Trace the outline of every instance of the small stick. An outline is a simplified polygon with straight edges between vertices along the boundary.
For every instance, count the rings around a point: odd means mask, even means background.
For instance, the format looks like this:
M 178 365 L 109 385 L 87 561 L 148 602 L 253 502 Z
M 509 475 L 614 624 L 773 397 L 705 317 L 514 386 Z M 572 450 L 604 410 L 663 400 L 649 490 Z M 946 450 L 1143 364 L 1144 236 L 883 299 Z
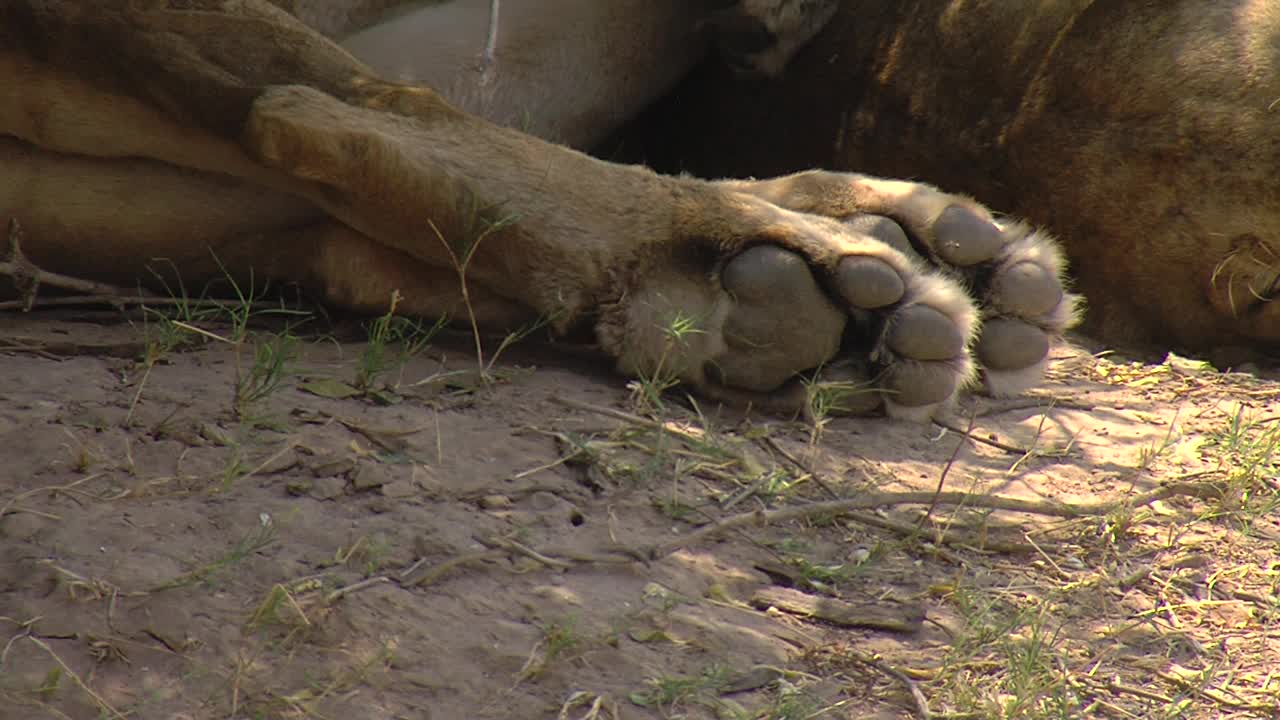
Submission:
M 921 527 L 860 511 L 851 511 L 843 515 L 851 520 L 861 524 L 886 530 L 908 538 L 920 537 L 924 532 Z M 968 538 L 943 531 L 935 531 L 931 534 L 932 550 L 940 557 L 959 566 L 967 565 L 965 560 L 945 546 L 949 545 L 974 548 L 980 544 L 973 538 Z M 1017 546 L 1006 543 L 985 543 L 977 549 L 1007 553 L 1026 552 L 1031 549 L 1024 546 Z
M 258 302 L 246 303 L 240 300 L 227 300 L 212 298 L 187 298 L 156 295 L 128 288 L 84 279 L 43 270 L 28 259 L 20 248 L 26 235 L 15 217 L 9 222 L 8 245 L 0 262 L 0 276 L 11 278 L 22 296 L 19 300 L 0 301 L 0 311 L 17 310 L 28 311 L 36 307 L 49 307 L 95 305 L 108 305 L 116 307 L 139 305 L 166 306 L 180 306 L 198 309 L 213 308 L 248 308 L 254 310 L 279 310 L 279 304 Z M 37 296 L 41 284 L 78 293 L 74 295 L 43 298 Z
M 549 398 L 554 402 L 570 408 L 586 411 L 644 427 L 658 429 L 662 428 L 662 423 L 617 409 L 594 405 L 556 395 Z
M 285 443 L 281 449 L 269 456 L 251 470 L 243 475 L 236 477 L 234 481 L 239 482 L 249 478 L 262 471 L 288 452 L 297 448 L 302 442 L 296 439 L 291 439 Z
M 166 297 L 125 291 L 119 293 L 49 297 L 45 298 L 35 297 L 30 300 L 0 301 L 0 311 L 17 310 L 24 311 L 39 307 L 53 307 L 107 305 L 114 307 L 120 307 L 140 305 L 151 306 L 182 306 L 194 309 L 223 308 L 238 309 L 246 307 L 251 310 L 275 310 L 281 306 L 271 303 L 256 302 L 247 304 L 237 300 L 224 300 L 213 298 L 196 298 Z M 0 262 L 0 276 L 14 277 L 12 273 L 5 271 L 9 263 Z M 55 287 L 60 286 L 53 282 L 45 282 Z
M 428 568 L 418 577 L 413 577 L 420 565 L 417 563 L 400 575 L 399 582 L 404 586 L 423 586 L 431 584 L 455 568 L 467 565 L 501 559 L 510 555 L 506 549 L 499 550 L 488 550 L 456 556 Z
M 1168 705 L 1173 703 L 1175 699 L 1160 693 L 1114 681 L 1101 681 L 1087 677 L 1087 681 L 1099 688 L 1103 688 L 1116 694 L 1126 694 L 1163 703 Z
M 11 504 L 7 504 L 5 508 L 5 514 L 20 514 L 24 513 L 50 520 L 57 521 L 64 519 L 59 515 Z
M 608 564 L 627 563 L 637 561 L 645 562 L 646 558 L 639 552 L 625 548 L 618 548 L 612 553 L 602 554 L 582 553 L 571 550 L 552 549 L 536 550 L 515 540 L 503 538 L 484 538 L 476 537 L 477 542 L 492 548 L 507 550 L 510 554 L 526 556 L 549 567 L 557 569 L 569 569 L 578 564 Z
M 0 518 L 15 511 L 14 509 L 19 501 L 43 492 L 52 492 L 67 491 L 87 482 L 106 475 L 100 472 L 89 475 L 65 485 L 44 486 L 16 494 L 0 507 Z
M 487 84 L 491 79 L 491 71 L 496 61 L 496 48 L 498 37 L 500 0 L 490 0 L 490 9 L 487 36 L 481 59 L 481 84 Z
M 841 498 L 824 479 L 815 471 L 797 458 L 778 443 L 772 438 L 766 435 L 760 439 L 768 448 L 776 452 L 798 469 L 808 474 L 815 484 L 825 492 L 832 500 Z
M 1174 496 L 1211 497 L 1221 495 L 1221 489 L 1210 483 L 1169 483 L 1150 491 L 1123 500 L 1084 504 L 1047 503 L 961 492 L 892 492 L 870 493 L 847 499 L 811 503 L 800 506 L 748 512 L 732 516 L 705 526 L 682 537 L 650 548 L 649 557 L 656 559 L 693 544 L 704 541 L 747 526 L 769 524 L 826 515 L 839 515 L 852 510 L 861 510 L 893 505 L 916 504 L 957 505 L 1020 512 L 1066 518 L 1093 517 L 1104 515 L 1120 507 L 1137 507 Z
M 85 683 L 77 673 L 68 665 L 62 659 L 49 645 L 33 635 L 27 635 L 26 638 L 49 654 L 68 676 L 97 703 L 100 711 L 105 710 L 119 720 L 127 720 L 126 716 L 116 709 Z
M 24 233 L 17 219 L 11 218 L 8 230 L 8 246 L 4 255 L 4 260 L 0 262 L 0 275 L 11 277 L 22 295 L 22 299 L 17 304 L 5 303 L 28 311 L 35 302 L 40 284 L 44 284 L 88 295 L 137 297 L 136 293 L 124 288 L 45 271 L 32 263 L 26 258 L 21 249 Z
M 993 440 L 970 434 L 970 432 L 944 420 L 934 419 L 931 421 L 936 425 L 945 429 L 959 434 L 974 442 L 984 444 L 1001 450 L 1011 454 L 1025 455 L 1032 451 L 1028 449 L 1006 444 Z
M 534 550 L 514 540 L 501 538 L 485 538 L 475 537 L 477 541 L 490 548 L 506 550 L 513 554 L 522 555 L 530 558 L 550 568 L 562 570 L 572 568 L 575 564 L 548 556 Z
M 949 457 L 940 474 L 937 486 L 935 490 L 935 498 L 942 493 L 945 486 L 945 481 L 961 450 L 965 444 L 963 437 L 957 444 Z M 926 511 L 920 518 L 916 525 L 923 530 L 924 525 L 932 515 L 936 508 L 936 500 L 931 502 Z M 976 420 L 976 414 L 970 413 L 967 429 L 961 434 L 966 438 L 970 436 Z
M 612 408 L 598 406 L 554 395 L 551 400 L 563 406 L 601 415 L 639 426 L 670 433 L 692 442 L 702 442 L 701 439 L 687 432 L 660 422 Z
M 324 600 L 325 604 L 330 604 L 347 595 L 372 586 L 393 581 L 389 577 L 384 575 L 372 577 L 343 587 L 338 588 L 326 595 Z
M 928 701 L 916 682 L 904 672 L 872 656 L 850 650 L 854 659 L 896 680 L 905 686 L 912 698 L 916 716 L 922 720 L 930 720 L 933 716 L 929 708 Z

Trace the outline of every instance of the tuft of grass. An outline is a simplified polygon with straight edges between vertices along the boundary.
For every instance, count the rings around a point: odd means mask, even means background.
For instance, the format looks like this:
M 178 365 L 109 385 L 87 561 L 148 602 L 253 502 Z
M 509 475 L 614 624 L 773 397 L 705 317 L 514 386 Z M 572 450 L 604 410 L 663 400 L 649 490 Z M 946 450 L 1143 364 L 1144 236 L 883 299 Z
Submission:
M 151 268 L 155 282 L 167 292 L 170 301 L 161 307 L 141 306 L 144 340 L 143 356 L 140 360 L 143 371 L 125 420 L 126 426 L 130 423 L 153 368 L 171 352 L 187 346 L 212 341 L 223 343 L 234 347 L 236 377 L 232 406 L 233 414 L 239 419 L 256 403 L 265 399 L 277 388 L 295 354 L 296 344 L 292 331 L 297 322 L 306 322 L 312 318 L 312 312 L 286 307 L 282 301 L 278 306 L 270 306 L 261 301 L 269 289 L 268 285 L 258 286 L 251 271 L 248 284 L 243 286 L 230 274 L 215 254 L 214 259 L 223 271 L 225 281 L 235 298 L 231 300 L 213 300 L 205 297 L 191 298 L 175 266 L 172 273 L 177 279 L 176 287 L 170 285 L 165 275 Z M 246 372 L 240 355 L 250 340 L 252 320 L 268 315 L 289 317 L 289 327 L 265 343 L 254 344 L 254 360 Z M 213 324 L 225 324 L 226 332 L 214 332 L 205 328 Z
M 474 195 L 463 195 L 458 201 L 465 206 L 459 208 L 458 217 L 462 218 L 466 226 L 457 238 L 447 239 L 434 222 L 428 220 L 430 227 L 448 254 L 459 282 L 460 292 L 473 338 L 477 361 L 477 370 L 484 379 L 492 365 L 485 362 L 482 337 L 472 298 L 468 272 L 477 252 L 485 239 L 517 223 L 519 218 L 513 215 L 499 216 L 494 213 L 495 208 L 483 206 Z
M 1280 419 L 1252 417 L 1242 403 L 1230 417 L 1226 426 L 1212 436 L 1205 447 L 1217 450 L 1219 469 L 1224 477 L 1222 499 L 1210 507 L 1202 519 L 1221 518 L 1233 520 L 1246 530 L 1252 527 L 1258 518 L 1272 516 L 1280 507 L 1280 486 L 1275 479 L 1280 473 Z
M 290 589 L 277 582 L 267 593 L 251 614 L 246 623 L 246 627 L 253 629 L 283 628 L 291 638 L 297 633 L 304 631 L 313 624 L 303 607 Z
M 26 635 L 25 638 L 42 650 L 58 665 L 46 675 L 44 681 L 37 691 L 37 695 L 46 702 L 57 692 L 65 676 L 89 698 L 97 710 L 99 717 L 123 720 L 127 717 L 113 706 L 90 686 L 89 682 L 84 679 L 45 641 L 33 635 Z
M 1159 440 L 1154 440 L 1138 450 L 1136 471 L 1142 472 L 1151 470 L 1155 462 L 1163 457 L 1183 439 L 1178 431 L 1179 412 L 1175 412 L 1174 416 L 1170 421 L 1164 434 Z
M 41 683 L 34 691 L 44 702 L 48 702 L 52 700 L 54 696 L 62 687 L 63 671 L 60 666 L 55 666 L 50 669 L 44 677 Z
M 152 370 L 170 353 L 180 348 L 200 341 L 200 337 L 188 331 L 194 324 L 212 316 L 212 311 L 197 309 L 183 292 L 173 296 L 176 302 L 163 310 L 142 305 L 140 309 L 142 313 L 143 354 L 140 360 L 142 373 L 124 421 L 126 427 L 131 423 L 133 415 L 145 389 Z
M 294 370 L 293 364 L 298 356 L 298 339 L 286 332 L 274 335 L 254 345 L 253 361 L 247 369 L 241 370 L 239 363 L 239 346 L 237 346 L 237 373 L 233 405 L 236 417 L 242 421 L 251 416 L 257 405 L 268 399 Z
M 231 547 L 216 559 L 198 566 L 194 569 L 149 589 L 150 593 L 190 586 L 211 581 L 216 575 L 234 566 L 274 543 L 276 539 L 276 524 L 268 520 L 258 524 Z
M 353 655 L 351 665 L 338 665 L 324 675 L 310 677 L 305 687 L 286 693 L 265 693 L 263 697 L 245 707 L 238 708 L 245 717 L 260 717 L 311 718 L 330 717 L 321 712 L 322 703 L 330 698 L 352 694 L 371 682 L 375 673 L 389 669 L 394 660 L 394 642 L 388 641 L 377 648 L 371 650 L 363 657 L 347 652 L 342 653 Z
M 628 698 L 633 704 L 647 708 L 653 708 L 668 716 L 675 715 L 687 707 L 702 707 L 713 710 L 724 706 L 719 697 L 720 691 L 728 685 L 731 678 L 731 670 L 724 665 L 713 664 L 697 675 L 661 675 L 647 679 L 645 689 L 629 693 Z
M 557 662 L 572 657 L 574 651 L 580 647 L 583 641 L 576 629 L 576 621 L 572 618 L 565 618 L 541 626 L 543 636 L 535 646 L 517 676 L 518 681 L 535 679 L 546 673 L 549 668 Z
M 835 417 L 864 413 L 880 404 L 880 398 L 884 391 L 869 381 L 823 378 L 824 369 L 820 368 L 812 376 L 802 380 L 805 396 L 805 416 L 810 424 L 809 446 L 812 450 L 819 445 L 828 424 Z M 835 375 L 846 374 L 842 369 L 836 369 Z
M 385 375 L 401 368 L 411 359 L 427 348 L 434 337 L 446 325 L 447 319 L 442 317 L 431 325 L 396 315 L 396 311 L 403 298 L 398 291 L 394 291 L 387 311 L 367 325 L 368 343 L 360 357 L 355 386 L 363 392 L 368 393 L 377 390 Z
M 732 713 L 728 715 L 736 720 L 816 720 L 820 718 L 835 718 L 840 716 L 835 714 L 837 708 L 824 706 L 821 700 L 802 684 L 779 679 L 766 706 L 754 712 Z
M 631 395 L 631 404 L 635 412 L 660 417 L 666 413 L 666 407 L 662 396 L 680 384 L 678 373 L 672 365 L 674 355 L 685 350 L 692 336 L 704 333 L 698 319 L 678 310 L 660 329 L 663 339 L 663 349 L 652 371 L 642 374 L 628 385 Z
M 943 660 L 942 666 L 931 683 L 936 694 L 943 697 L 951 712 L 974 717 L 1011 718 L 1041 720 L 1077 718 L 1087 701 L 1066 669 L 1076 664 L 1062 634 L 1062 622 L 1053 620 L 1057 610 L 1051 600 L 956 586 L 951 595 L 952 603 L 963 619 L 964 624 Z
M 379 533 L 372 536 L 361 536 L 350 547 L 340 548 L 335 552 L 334 559 L 335 563 L 350 566 L 358 566 L 362 571 L 365 577 L 371 577 L 377 574 L 384 566 L 391 552 L 391 546 L 385 535 Z

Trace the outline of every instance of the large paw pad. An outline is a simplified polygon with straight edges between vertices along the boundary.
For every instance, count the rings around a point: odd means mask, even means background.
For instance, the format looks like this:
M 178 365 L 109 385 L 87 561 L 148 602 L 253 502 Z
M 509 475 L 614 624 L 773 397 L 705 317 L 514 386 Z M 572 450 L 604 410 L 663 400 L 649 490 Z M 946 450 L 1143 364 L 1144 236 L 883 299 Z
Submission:
M 797 368 L 817 367 L 835 355 L 846 323 L 846 314 L 831 302 L 819 286 L 804 258 L 797 254 L 772 245 L 758 245 L 741 252 L 727 263 L 721 274 L 721 282 L 735 303 L 724 324 L 724 340 L 730 351 L 716 359 L 708 369 L 712 378 L 724 385 L 761 392 L 773 390 L 794 376 Z
M 730 388 L 768 393 L 793 380 L 798 371 L 818 369 L 847 357 L 868 361 L 875 375 L 862 380 L 872 383 L 893 415 L 926 417 L 939 404 L 947 401 L 970 376 L 969 346 L 976 318 L 961 288 L 917 266 L 897 251 L 877 243 L 862 243 L 863 252 L 840 256 L 827 266 L 776 245 L 754 245 L 726 261 L 720 280 L 733 301 L 724 325 L 727 351 L 715 360 L 708 378 Z

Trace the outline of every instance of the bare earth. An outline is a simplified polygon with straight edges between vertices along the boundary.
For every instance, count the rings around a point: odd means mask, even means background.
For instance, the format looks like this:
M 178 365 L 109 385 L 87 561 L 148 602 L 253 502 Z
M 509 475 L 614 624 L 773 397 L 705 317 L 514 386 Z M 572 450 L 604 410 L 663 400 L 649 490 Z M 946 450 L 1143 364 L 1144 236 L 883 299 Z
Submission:
M 255 327 L 241 340 L 226 322 L 194 323 L 215 338 L 134 313 L 43 310 L 0 315 L 0 718 L 921 718 L 1227 718 L 1280 716 L 1279 383 L 1245 374 L 1222 374 L 1182 359 L 1148 365 L 1062 347 L 1045 388 L 1012 402 L 968 397 L 945 428 L 846 418 L 778 419 L 696 405 L 671 392 L 656 403 L 606 370 L 601 357 L 529 341 L 508 349 L 482 374 L 468 335 L 446 333 L 360 388 L 356 379 L 368 346 L 360 326 L 323 338 L 306 325 L 276 386 L 243 391 L 281 327 Z M 995 497 L 1025 501 L 1022 511 L 990 508 Z

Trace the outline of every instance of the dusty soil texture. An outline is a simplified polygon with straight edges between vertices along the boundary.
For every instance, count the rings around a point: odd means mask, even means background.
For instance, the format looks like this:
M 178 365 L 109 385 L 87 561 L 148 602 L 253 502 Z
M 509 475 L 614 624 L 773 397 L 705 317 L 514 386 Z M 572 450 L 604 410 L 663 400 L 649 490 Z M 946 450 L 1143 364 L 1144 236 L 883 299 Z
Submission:
M 1178 357 L 1150 365 L 1068 346 L 1057 350 L 1047 386 L 1016 401 L 967 397 L 944 427 L 900 424 L 877 418 L 780 419 L 712 407 L 610 374 L 599 356 L 531 340 L 507 349 L 482 373 L 468 335 L 444 333 L 408 355 L 398 342 L 368 344 L 365 333 L 203 320 L 179 321 L 111 311 L 46 310 L 0 317 L 0 718 L 566 718 L 1271 718 L 1280 714 L 1280 498 L 1276 478 L 1280 383 L 1245 374 L 1225 374 Z

